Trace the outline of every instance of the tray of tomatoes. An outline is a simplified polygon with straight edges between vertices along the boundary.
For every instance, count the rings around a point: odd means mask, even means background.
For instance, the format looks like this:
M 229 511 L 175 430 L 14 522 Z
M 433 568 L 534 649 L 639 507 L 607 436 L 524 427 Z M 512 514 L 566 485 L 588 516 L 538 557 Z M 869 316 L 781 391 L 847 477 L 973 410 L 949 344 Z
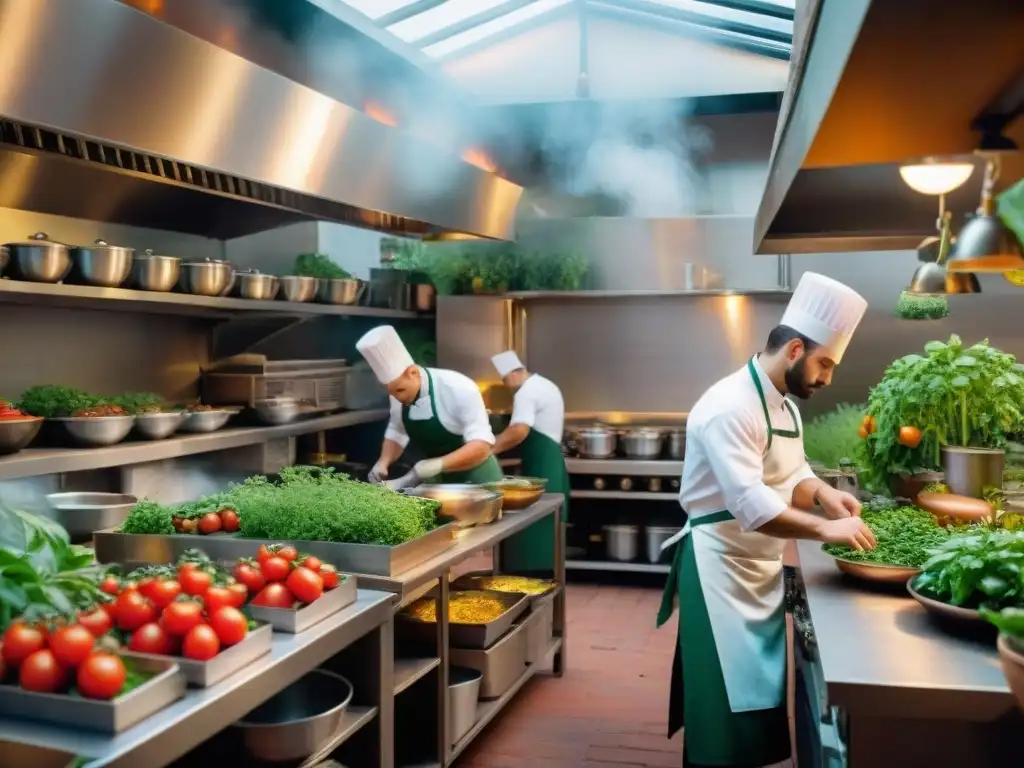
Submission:
M 121 579 L 111 574 L 101 583 L 101 589 L 114 597 L 110 609 L 116 625 L 115 631 L 123 645 L 123 653 L 127 658 L 153 660 L 173 658 L 190 685 L 200 687 L 214 685 L 270 651 L 272 628 L 269 624 L 251 618 L 243 611 L 249 591 L 230 577 L 229 573 L 210 561 L 188 556 L 176 565 L 140 568 Z
M 83 615 L 84 621 L 27 622 L 15 620 L 3 634 L 0 656 L 0 715 L 37 720 L 114 734 L 122 731 L 156 713 L 183 696 L 186 684 L 179 665 L 171 658 L 152 659 L 132 658 L 119 654 L 104 636 L 112 626 L 108 614 L 98 609 Z
M 287 633 L 302 632 L 353 603 L 356 598 L 356 580 L 340 573 L 332 566 L 311 555 L 299 553 L 292 545 L 273 545 L 260 545 L 256 558 L 239 560 L 234 567 L 233 574 L 237 582 L 245 585 L 253 596 L 249 605 L 250 614 L 256 620 L 268 623 L 276 630 Z

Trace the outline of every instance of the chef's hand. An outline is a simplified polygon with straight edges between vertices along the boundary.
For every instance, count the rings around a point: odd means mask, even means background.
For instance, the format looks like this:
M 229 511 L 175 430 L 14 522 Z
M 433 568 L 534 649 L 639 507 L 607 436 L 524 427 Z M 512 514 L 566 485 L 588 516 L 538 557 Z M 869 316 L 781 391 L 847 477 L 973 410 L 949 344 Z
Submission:
M 859 516 L 851 516 L 843 518 L 824 521 L 821 532 L 821 539 L 824 543 L 845 546 L 858 551 L 873 550 L 877 544 L 874 534 Z
M 818 491 L 817 499 L 827 517 L 831 519 L 839 519 L 860 515 L 861 504 L 852 494 L 835 489 L 829 486 L 824 486 Z
M 428 481 L 443 473 L 443 460 L 440 458 L 433 458 L 420 461 L 415 464 L 413 470 L 420 480 Z
M 405 489 L 414 487 L 420 484 L 421 480 L 414 469 L 400 477 L 384 481 L 384 485 L 388 488 L 394 491 L 399 492 Z
M 368 482 L 374 484 L 381 483 L 389 478 L 389 466 L 382 461 L 379 461 L 373 465 L 368 475 Z

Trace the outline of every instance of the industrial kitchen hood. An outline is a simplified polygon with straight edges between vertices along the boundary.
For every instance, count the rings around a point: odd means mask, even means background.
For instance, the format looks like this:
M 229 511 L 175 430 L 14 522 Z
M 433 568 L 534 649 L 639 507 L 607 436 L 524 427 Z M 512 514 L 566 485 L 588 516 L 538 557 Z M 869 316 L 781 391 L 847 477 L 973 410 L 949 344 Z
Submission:
M 766 188 L 757 216 L 754 247 L 757 253 L 804 253 L 915 248 L 923 237 L 935 234 L 938 199 L 914 192 L 900 179 L 899 164 L 921 157 L 969 154 L 977 150 L 1024 146 L 1024 120 L 1017 119 L 1024 107 L 1024 5 L 1020 0 L 807 0 L 797 20 L 789 85 L 783 102 Z M 967 184 L 947 197 L 956 231 L 978 203 L 982 173 L 977 169 Z M 1003 159 L 1001 183 L 1008 186 L 1023 174 L 1020 153 Z
M 510 240 L 521 188 L 411 134 L 389 127 L 346 105 L 115 0 L 0 0 L 0 206 L 185 232 L 226 239 L 304 220 L 330 220 L 404 235 L 462 234 Z

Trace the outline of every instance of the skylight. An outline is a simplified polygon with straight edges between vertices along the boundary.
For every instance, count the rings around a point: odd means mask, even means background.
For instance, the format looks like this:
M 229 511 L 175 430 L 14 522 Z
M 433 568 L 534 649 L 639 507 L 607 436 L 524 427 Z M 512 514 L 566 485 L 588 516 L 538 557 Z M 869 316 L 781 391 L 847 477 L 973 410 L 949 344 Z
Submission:
M 414 42 L 453 25 L 458 24 L 474 16 L 491 10 L 508 2 L 508 0 L 449 0 L 436 7 L 387 27 L 388 31 L 407 42 Z
M 484 40 L 516 25 L 547 12 L 568 4 L 572 0 L 538 0 L 509 13 L 424 48 L 424 53 L 434 58 L 446 56 L 470 45 Z

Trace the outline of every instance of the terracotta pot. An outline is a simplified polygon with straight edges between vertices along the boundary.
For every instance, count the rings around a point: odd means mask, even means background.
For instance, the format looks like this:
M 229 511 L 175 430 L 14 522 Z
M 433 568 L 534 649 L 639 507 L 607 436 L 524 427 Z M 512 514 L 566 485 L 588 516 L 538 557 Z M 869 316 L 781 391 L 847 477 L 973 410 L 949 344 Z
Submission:
M 909 499 L 916 504 L 918 496 L 925 486 L 930 484 L 943 481 L 944 476 L 941 472 L 929 471 L 914 475 L 906 476 L 893 476 L 890 480 L 890 486 L 895 496 Z
M 1017 700 L 1019 706 L 1024 710 L 1024 654 L 1019 650 L 1016 643 L 1004 634 L 1000 634 L 997 644 L 1004 674 L 1011 691 Z

